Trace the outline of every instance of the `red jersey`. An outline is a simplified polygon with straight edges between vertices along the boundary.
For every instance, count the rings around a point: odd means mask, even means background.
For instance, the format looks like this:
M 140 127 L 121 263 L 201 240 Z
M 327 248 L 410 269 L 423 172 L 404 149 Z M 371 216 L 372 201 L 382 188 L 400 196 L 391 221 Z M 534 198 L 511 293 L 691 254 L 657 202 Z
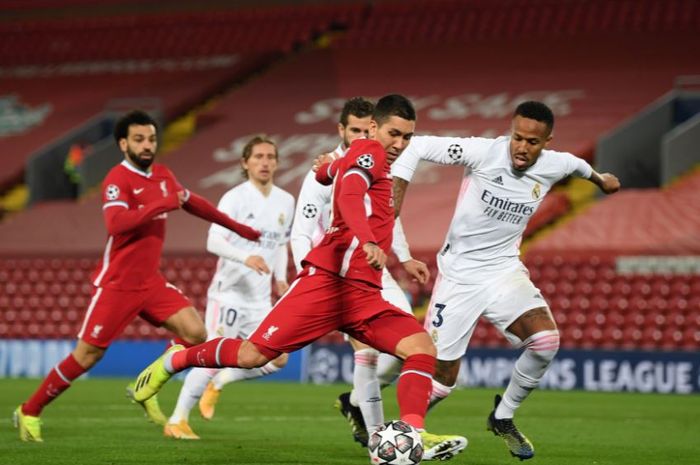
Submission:
M 332 178 L 333 190 L 331 224 L 320 243 L 309 252 L 304 262 L 346 278 L 367 283 L 380 289 L 382 271 L 372 268 L 367 262 L 363 246 L 366 242 L 374 242 L 388 255 L 390 250 L 394 223 L 394 214 L 390 168 L 384 148 L 376 140 L 358 139 L 352 143 L 345 156 L 321 167 L 317 175 L 317 180 L 323 184 L 328 184 Z
M 124 290 L 133 290 L 146 288 L 163 278 L 158 270 L 165 236 L 165 222 L 168 211 L 179 208 L 177 192 L 183 189 L 170 170 L 163 165 L 154 163 L 150 173 L 145 173 L 135 168 L 125 160 L 110 170 L 102 183 L 103 199 L 103 211 L 109 235 L 103 257 L 93 275 L 93 284 L 98 287 L 105 287 Z

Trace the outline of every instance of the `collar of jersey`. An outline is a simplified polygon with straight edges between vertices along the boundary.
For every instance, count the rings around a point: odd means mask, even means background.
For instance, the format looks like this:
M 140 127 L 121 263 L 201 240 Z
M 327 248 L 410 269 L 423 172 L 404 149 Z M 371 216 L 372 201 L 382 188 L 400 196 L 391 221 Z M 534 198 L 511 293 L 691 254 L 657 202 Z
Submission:
M 153 175 L 153 171 L 146 173 L 133 167 L 127 160 L 123 160 L 121 163 L 125 168 L 144 177 L 149 178 Z

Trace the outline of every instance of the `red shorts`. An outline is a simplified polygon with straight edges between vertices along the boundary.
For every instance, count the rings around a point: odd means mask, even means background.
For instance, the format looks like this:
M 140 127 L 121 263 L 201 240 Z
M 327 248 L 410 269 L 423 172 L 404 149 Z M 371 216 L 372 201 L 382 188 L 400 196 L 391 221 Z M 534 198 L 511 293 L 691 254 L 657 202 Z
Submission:
M 333 330 L 341 330 L 354 338 L 383 352 L 394 354 L 397 344 L 405 337 L 425 331 L 413 315 L 404 312 L 382 298 L 380 289 L 359 287 L 348 283 L 348 279 L 308 266 L 293 283 L 288 291 L 277 303 L 255 332 L 249 338 L 267 358 L 274 358 L 278 353 L 295 351 L 309 344 Z
M 118 290 L 99 287 L 95 289 L 84 319 L 78 338 L 92 345 L 103 348 L 108 347 L 113 340 L 119 336 L 127 325 L 139 316 L 155 326 L 159 326 L 171 316 L 184 308 L 192 306 L 190 300 L 175 286 L 163 280 L 144 290 Z

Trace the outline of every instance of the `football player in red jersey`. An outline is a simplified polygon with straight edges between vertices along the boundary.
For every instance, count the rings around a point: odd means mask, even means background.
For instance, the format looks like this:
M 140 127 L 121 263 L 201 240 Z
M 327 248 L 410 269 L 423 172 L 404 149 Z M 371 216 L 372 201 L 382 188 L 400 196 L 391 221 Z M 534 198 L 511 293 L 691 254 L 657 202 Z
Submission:
M 187 297 L 177 288 L 165 280 L 158 269 L 165 235 L 165 221 L 169 212 L 182 209 L 205 220 L 219 224 L 250 240 L 258 240 L 260 232 L 234 221 L 203 198 L 181 186 L 170 170 L 163 165 L 154 162 L 157 149 L 157 129 L 155 121 L 143 111 L 133 111 L 122 117 L 116 124 L 114 135 L 119 148 L 124 154 L 124 160 L 109 171 L 103 182 L 103 213 L 108 235 L 107 243 L 102 259 L 93 275 L 94 291 L 79 333 L 76 348 L 50 372 L 32 396 L 15 410 L 14 419 L 23 441 L 42 441 L 39 415 L 44 407 L 69 387 L 72 381 L 93 367 L 103 356 L 108 346 L 136 316 L 140 316 L 152 324 L 165 327 L 177 335 L 180 344 L 193 345 L 206 341 L 206 330 L 199 315 Z M 155 402 L 143 403 L 152 421 L 165 424 L 166 419 Z
M 333 183 L 332 223 L 321 242 L 310 251 L 303 262 L 304 269 L 254 333 L 247 340 L 223 338 L 214 339 L 198 346 L 165 354 L 140 374 L 135 384 L 135 399 L 142 401 L 155 394 L 174 373 L 193 366 L 216 367 L 224 366 L 250 368 L 262 366 L 282 353 L 298 350 L 333 330 L 339 330 L 383 352 L 394 354 L 405 360 L 398 382 L 397 393 L 401 419 L 423 431 L 435 362 L 435 348 L 432 340 L 415 318 L 382 299 L 381 294 L 381 276 L 391 244 L 394 221 L 390 167 L 408 145 L 414 132 L 416 115 L 411 102 L 401 95 L 387 95 L 377 102 L 370 126 L 370 139 L 354 140 L 346 156 L 318 167 L 317 177 L 320 183 Z

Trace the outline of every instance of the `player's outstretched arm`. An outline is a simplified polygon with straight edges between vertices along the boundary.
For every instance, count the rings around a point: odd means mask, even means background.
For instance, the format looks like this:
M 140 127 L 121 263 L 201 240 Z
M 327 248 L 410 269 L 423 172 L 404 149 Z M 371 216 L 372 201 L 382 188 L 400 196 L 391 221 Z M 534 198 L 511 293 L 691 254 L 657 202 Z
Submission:
M 617 192 L 621 186 L 619 181 L 617 177 L 610 173 L 599 173 L 593 170 L 589 180 L 598 186 L 603 193 L 607 194 L 611 194 Z
M 119 234 L 133 229 L 145 224 L 158 215 L 180 208 L 181 204 L 181 200 L 177 193 L 173 193 L 157 201 L 148 204 L 143 208 L 136 210 L 125 209 L 126 205 L 120 202 L 106 203 L 103 208 L 103 213 L 107 230 L 110 235 Z
M 218 224 L 234 232 L 242 237 L 252 241 L 257 241 L 262 233 L 246 225 L 240 223 L 232 219 L 227 215 L 219 210 L 206 199 L 189 190 L 189 195 L 182 207 L 186 211 L 207 221 Z

